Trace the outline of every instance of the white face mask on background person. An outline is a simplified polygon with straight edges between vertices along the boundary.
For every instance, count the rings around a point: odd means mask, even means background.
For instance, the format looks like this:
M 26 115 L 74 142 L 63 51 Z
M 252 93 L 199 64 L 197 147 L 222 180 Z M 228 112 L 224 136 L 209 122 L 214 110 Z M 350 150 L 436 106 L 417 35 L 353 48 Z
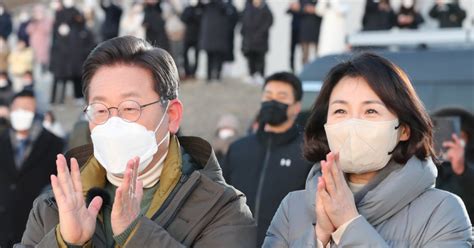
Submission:
M 34 112 L 29 111 L 22 109 L 17 109 L 19 110 L 15 110 L 10 113 L 10 121 L 13 128 L 17 131 L 25 131 L 30 129 L 32 125 L 35 116 Z
M 74 0 L 63 0 L 63 4 L 65 8 L 70 8 L 74 6 Z
M 339 164 L 342 171 L 346 173 L 353 173 L 358 174 L 380 170 L 385 167 L 392 157 L 391 153 L 395 148 L 399 141 L 400 136 L 399 123 L 398 119 L 387 121 L 370 121 L 358 119 L 351 119 L 339 123 L 331 124 L 325 124 L 324 126 L 330 149 L 333 152 L 339 153 Z
M 61 5 L 60 1 L 52 1 L 50 4 L 50 8 L 55 11 L 59 10 L 61 6 Z
M 49 131 L 51 131 L 53 126 L 53 124 L 49 121 L 44 120 L 42 123 L 43 127 Z
M 232 137 L 235 136 L 235 131 L 233 129 L 226 128 L 219 130 L 218 135 L 218 136 L 220 139 L 224 139 L 224 140 Z
M 414 6 L 414 0 L 402 0 L 402 6 L 406 8 L 410 8 Z
M 169 133 L 158 142 L 157 142 L 155 134 L 161 125 L 167 112 L 168 106 L 158 125 L 154 131 L 147 130 L 144 126 L 134 122 L 125 122 L 122 118 L 114 116 L 107 120 L 104 124 L 96 126 L 91 132 L 91 137 L 94 149 L 94 155 L 97 160 L 106 170 L 106 171 L 115 175 L 121 175 L 125 172 L 128 161 L 137 156 L 140 158 L 138 169 L 138 173 L 142 172 L 151 162 L 159 147 L 166 139 L 169 139 Z
M 0 88 L 6 88 L 4 87 L 8 86 L 8 81 L 5 79 L 0 79 Z

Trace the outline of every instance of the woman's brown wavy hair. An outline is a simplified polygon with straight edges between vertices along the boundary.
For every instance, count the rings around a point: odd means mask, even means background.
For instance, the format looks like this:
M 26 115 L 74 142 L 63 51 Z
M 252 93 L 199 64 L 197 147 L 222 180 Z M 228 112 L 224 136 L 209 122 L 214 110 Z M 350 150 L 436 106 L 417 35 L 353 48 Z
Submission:
M 413 156 L 417 157 L 421 160 L 431 157 L 435 159 L 433 147 L 433 139 L 432 135 L 433 125 L 429 116 L 413 87 L 407 75 L 397 66 L 386 59 L 374 54 L 368 53 L 362 53 L 345 62 L 340 63 L 331 69 L 325 79 L 319 95 L 316 100 L 313 106 L 305 129 L 304 146 L 304 155 L 309 161 L 316 162 L 323 160 L 330 151 L 324 127 L 326 122 L 330 96 L 334 88 L 343 77 L 360 77 L 366 80 L 370 87 L 384 103 L 389 110 L 399 118 L 400 124 L 410 127 L 410 136 L 408 140 L 399 142 L 392 154 L 392 158 L 396 163 L 404 164 Z

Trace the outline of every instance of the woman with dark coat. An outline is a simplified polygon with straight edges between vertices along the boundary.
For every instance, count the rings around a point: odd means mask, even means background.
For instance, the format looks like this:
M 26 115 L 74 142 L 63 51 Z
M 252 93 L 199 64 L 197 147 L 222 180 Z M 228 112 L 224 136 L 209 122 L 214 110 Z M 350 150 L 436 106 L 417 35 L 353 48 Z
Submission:
M 119 26 L 122 14 L 122 8 L 115 3 L 114 1 L 110 0 L 102 0 L 100 1 L 101 7 L 105 13 L 105 19 L 102 25 L 102 27 L 101 31 L 103 40 L 107 40 L 118 36 L 119 30 Z
M 378 1 L 374 0 L 367 0 L 366 4 L 365 11 L 363 18 L 363 30 L 365 31 L 388 30 L 392 28 L 396 23 L 396 15 L 391 6 L 389 0 L 382 0 Z
M 56 103 L 56 90 L 58 82 L 62 81 L 63 87 L 61 97 L 58 103 L 64 103 L 66 82 L 70 80 L 74 82 L 74 96 L 77 101 L 83 98 L 82 91 L 82 85 L 81 81 L 82 71 L 82 65 L 87 55 L 95 44 L 94 38 L 91 32 L 86 28 L 83 15 L 73 6 L 67 8 L 62 7 L 56 12 L 55 21 L 53 25 L 53 42 L 51 50 L 51 61 L 50 66 L 54 77 L 54 81 L 51 98 L 51 103 Z
M 248 2 L 243 13 L 242 20 L 242 26 L 241 30 L 242 38 L 242 51 L 248 61 L 249 72 L 252 76 L 259 73 L 263 78 L 265 69 L 265 55 L 268 50 L 268 41 L 270 28 L 273 22 L 273 18 L 271 10 L 263 0 L 253 0 Z
M 196 4 L 187 6 L 181 15 L 180 19 L 186 26 L 185 36 L 184 41 L 184 65 L 186 77 L 194 78 L 198 66 L 199 54 L 199 50 L 198 45 L 200 29 L 202 14 L 202 10 L 201 3 L 197 2 Z M 190 49 L 193 49 L 194 62 L 191 66 L 188 53 Z
M 300 33 L 299 40 L 302 48 L 303 56 L 303 64 L 307 63 L 309 59 L 309 50 L 311 45 L 314 44 L 317 51 L 317 47 L 319 40 L 320 29 L 322 18 L 316 14 L 315 9 L 316 3 L 317 5 L 318 0 L 300 0 L 301 13 L 302 13 L 300 21 Z
M 420 13 L 415 9 L 416 2 L 413 0 L 404 0 L 403 2 L 402 0 L 402 5 L 397 15 L 397 26 L 402 29 L 418 29 L 419 25 L 424 22 L 424 20 Z
M 451 2 L 447 0 L 438 0 L 434 6 L 430 9 L 429 16 L 439 21 L 439 28 L 443 28 L 462 27 L 462 23 L 466 16 L 466 11 L 462 9 L 459 5 L 458 1 Z
M 166 32 L 165 27 L 166 22 L 162 15 L 161 1 L 151 0 L 147 0 L 145 3 L 145 8 L 144 12 L 145 12 L 143 24 L 145 28 L 146 32 L 146 40 L 152 44 L 168 51 L 170 51 L 170 46 L 168 37 Z
M 234 5 L 232 0 L 223 0 L 226 5 L 228 10 L 226 11 L 229 13 L 228 18 L 228 33 L 227 40 L 230 46 L 225 55 L 224 54 L 223 62 L 233 62 L 235 58 L 234 51 L 235 29 L 235 28 L 239 22 L 239 14 L 237 9 Z
M 203 2 L 203 11 L 201 23 L 201 31 L 199 41 L 200 48 L 207 52 L 208 61 L 207 76 L 208 80 L 219 80 L 221 76 L 222 64 L 233 44 L 229 40 L 229 35 L 231 31 L 233 32 L 234 25 L 230 17 L 235 16 L 236 15 L 235 8 L 231 5 L 220 0 L 211 0 L 208 2 Z
M 2 37 L 6 40 L 12 32 L 13 27 L 12 20 L 10 13 L 8 12 L 4 3 L 2 2 L 0 2 L 0 37 Z

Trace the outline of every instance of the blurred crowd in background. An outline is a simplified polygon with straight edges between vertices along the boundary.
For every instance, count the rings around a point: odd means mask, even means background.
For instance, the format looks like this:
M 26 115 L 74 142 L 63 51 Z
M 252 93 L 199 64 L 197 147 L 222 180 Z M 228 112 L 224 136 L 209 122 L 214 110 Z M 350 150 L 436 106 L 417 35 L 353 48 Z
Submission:
M 0 6 L 0 69 L 2 80 L 6 78 L 6 86 L 2 81 L 0 88 L 7 87 L 16 93 L 25 87 L 32 87 L 39 72 L 44 73 L 51 72 L 54 77 L 50 102 L 64 103 L 64 85 L 70 81 L 74 86 L 74 97 L 79 100 L 83 97 L 80 88 L 81 65 L 90 50 L 100 41 L 123 35 L 131 35 L 143 38 L 170 52 L 176 60 L 182 79 L 194 79 L 199 66 L 206 66 L 206 77 L 209 82 L 221 79 L 223 68 L 226 63 L 234 61 L 236 56 L 234 46 L 236 42 L 240 41 L 239 47 L 248 64 L 248 76 L 245 82 L 262 83 L 266 65 L 265 56 L 269 51 L 269 36 L 275 16 L 282 13 L 273 13 L 269 3 L 263 0 L 246 0 L 238 9 L 232 0 L 222 0 L 158 1 L 154 0 L 138 1 L 128 1 L 108 0 L 94 1 L 54 0 L 15 8 L 15 12 L 11 14 L 4 2 Z M 402 0 L 399 7 L 393 7 L 389 0 L 350 1 L 346 0 L 292 0 L 288 5 L 287 13 L 292 16 L 291 25 L 291 33 L 286 37 L 273 37 L 277 39 L 291 39 L 290 68 L 295 71 L 295 49 L 301 48 L 302 63 L 306 64 L 313 57 L 348 52 L 347 36 L 355 32 L 400 29 L 417 29 L 428 19 L 438 22 L 439 28 L 449 28 L 462 27 L 465 20 L 470 17 L 463 6 L 455 0 L 445 0 L 429 1 L 432 5 L 428 13 L 422 13 L 419 9 L 420 4 L 413 0 Z M 199 65 L 200 50 L 206 53 L 207 65 Z M 237 41 L 235 33 L 240 32 L 242 38 Z M 362 23 L 350 24 L 356 20 Z M 365 10 L 359 13 L 357 9 Z

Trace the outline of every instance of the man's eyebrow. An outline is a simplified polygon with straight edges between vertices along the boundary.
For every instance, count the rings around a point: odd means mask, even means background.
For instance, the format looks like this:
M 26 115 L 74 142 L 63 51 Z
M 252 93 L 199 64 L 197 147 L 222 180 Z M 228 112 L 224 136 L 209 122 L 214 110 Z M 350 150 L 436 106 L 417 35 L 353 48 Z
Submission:
M 126 92 L 128 93 L 121 94 L 122 99 L 123 98 L 134 97 L 139 97 L 140 95 L 138 93 L 134 92 Z M 107 99 L 106 97 L 102 96 L 96 96 L 92 98 L 91 101 L 106 101 Z

